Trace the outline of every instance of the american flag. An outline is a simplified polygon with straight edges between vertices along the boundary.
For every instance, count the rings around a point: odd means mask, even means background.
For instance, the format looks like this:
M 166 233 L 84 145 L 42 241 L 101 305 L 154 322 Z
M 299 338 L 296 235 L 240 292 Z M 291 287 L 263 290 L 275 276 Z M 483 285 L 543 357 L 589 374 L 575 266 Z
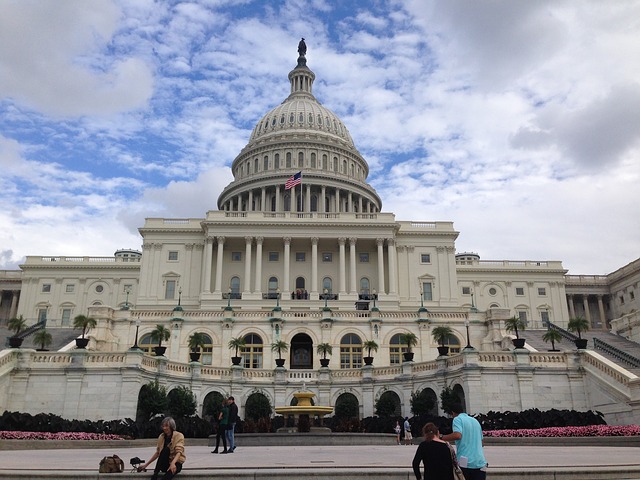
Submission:
M 302 173 L 301 171 L 293 175 L 288 179 L 287 180 L 285 184 L 285 190 L 288 190 L 292 188 L 297 185 L 301 184 L 302 178 Z

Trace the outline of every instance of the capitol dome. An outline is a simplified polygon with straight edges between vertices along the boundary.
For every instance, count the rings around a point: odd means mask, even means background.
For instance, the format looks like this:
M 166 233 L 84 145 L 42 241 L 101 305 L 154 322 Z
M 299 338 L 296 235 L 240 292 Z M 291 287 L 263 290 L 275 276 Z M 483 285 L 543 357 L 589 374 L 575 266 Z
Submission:
M 236 211 L 346 213 L 378 213 L 381 208 L 381 201 L 377 193 L 366 181 L 369 171 L 369 166 L 357 149 L 347 128 L 337 115 L 319 103 L 313 94 L 315 75 L 306 65 L 306 47 L 302 41 L 297 65 L 288 75 L 291 87 L 290 95 L 279 105 L 272 109 L 259 120 L 253 130 L 248 143 L 232 163 L 233 182 L 224 189 L 218 200 L 218 209 L 228 211 Z M 291 189 L 287 180 L 295 176 L 298 188 Z

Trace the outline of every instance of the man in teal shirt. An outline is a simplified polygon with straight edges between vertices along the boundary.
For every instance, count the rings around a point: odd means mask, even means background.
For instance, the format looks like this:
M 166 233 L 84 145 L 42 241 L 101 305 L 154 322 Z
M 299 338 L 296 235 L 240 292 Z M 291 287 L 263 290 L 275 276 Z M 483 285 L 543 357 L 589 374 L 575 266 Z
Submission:
M 451 413 L 453 417 L 453 433 L 440 437 L 446 441 L 456 441 L 456 450 L 458 461 L 463 472 L 466 480 L 485 480 L 487 462 L 484 456 L 482 441 L 483 436 L 481 427 L 478 421 L 464 412 L 461 404 L 454 404 L 451 408 Z

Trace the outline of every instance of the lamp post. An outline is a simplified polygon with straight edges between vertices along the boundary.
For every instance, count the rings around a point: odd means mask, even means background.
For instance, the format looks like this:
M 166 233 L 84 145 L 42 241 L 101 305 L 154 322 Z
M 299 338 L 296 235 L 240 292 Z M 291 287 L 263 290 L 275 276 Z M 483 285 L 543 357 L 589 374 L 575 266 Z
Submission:
M 178 294 L 179 292 L 178 306 L 182 305 L 181 304 L 181 299 L 182 289 L 180 286 Z
M 377 293 L 376 289 L 373 289 L 372 294 L 373 292 L 373 309 L 376 309 L 376 303 Z
M 128 297 L 130 293 L 130 288 L 128 285 L 125 289 L 125 290 L 126 297 L 125 304 L 122 308 L 122 310 L 129 310 Z
M 424 306 L 424 292 L 422 286 L 420 288 L 420 295 L 421 305 L 419 311 L 420 312 L 428 312 L 428 311 Z
M 135 323 L 136 327 L 135 337 L 134 344 L 131 348 L 133 350 L 140 350 L 140 348 L 138 345 L 138 340 L 139 328 L 141 324 L 141 320 L 138 318 L 137 318 Z
M 232 292 L 232 288 L 230 286 L 228 289 L 228 300 L 227 309 L 230 310 L 231 308 L 230 304 Z
M 329 309 L 327 304 L 328 298 L 328 289 L 325 288 L 323 291 L 324 295 L 324 301 L 325 299 L 324 306 L 324 311 L 328 311 Z
M 472 302 L 471 312 L 476 313 L 478 312 L 478 310 L 475 306 L 474 297 L 474 293 L 472 290 L 471 294 L 471 298 Z
M 280 303 L 280 297 L 281 293 L 279 287 L 276 291 L 276 306 L 274 310 L 275 311 L 279 311 L 281 310 Z
M 465 319 L 465 323 L 466 333 L 467 344 L 465 347 L 465 349 L 473 349 L 473 348 L 470 343 L 469 328 L 469 320 L 467 319 Z

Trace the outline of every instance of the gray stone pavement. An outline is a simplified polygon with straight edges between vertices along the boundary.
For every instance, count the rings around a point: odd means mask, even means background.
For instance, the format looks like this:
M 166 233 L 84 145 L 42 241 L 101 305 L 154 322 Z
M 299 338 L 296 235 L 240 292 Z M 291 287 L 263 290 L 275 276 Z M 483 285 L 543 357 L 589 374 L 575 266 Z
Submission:
M 195 473 L 230 471 L 238 473 L 263 469 L 289 469 L 312 472 L 333 469 L 353 469 L 367 471 L 392 469 L 405 470 L 411 479 L 410 468 L 416 446 L 290 446 L 238 447 L 233 455 L 210 454 L 211 446 L 191 446 L 187 444 L 187 459 L 182 477 L 188 477 L 190 472 Z M 618 468 L 640 472 L 640 447 L 555 446 L 551 447 L 527 446 L 486 446 L 485 451 L 489 464 L 489 478 L 502 470 L 523 472 L 559 468 L 566 472 L 578 468 L 596 470 L 604 468 Z M 125 461 L 126 471 L 130 470 L 129 459 L 136 456 L 146 460 L 153 454 L 153 447 L 141 447 L 121 448 L 116 447 L 93 449 L 9 450 L 0 451 L 0 478 L 15 478 L 6 476 L 8 472 L 24 474 L 25 478 L 29 478 L 28 473 L 33 472 L 32 478 L 40 478 L 43 471 L 56 472 L 97 473 L 98 463 L 103 456 L 117 454 Z M 628 475 L 608 478 L 640 478 Z M 53 473 L 50 478 L 58 478 Z

